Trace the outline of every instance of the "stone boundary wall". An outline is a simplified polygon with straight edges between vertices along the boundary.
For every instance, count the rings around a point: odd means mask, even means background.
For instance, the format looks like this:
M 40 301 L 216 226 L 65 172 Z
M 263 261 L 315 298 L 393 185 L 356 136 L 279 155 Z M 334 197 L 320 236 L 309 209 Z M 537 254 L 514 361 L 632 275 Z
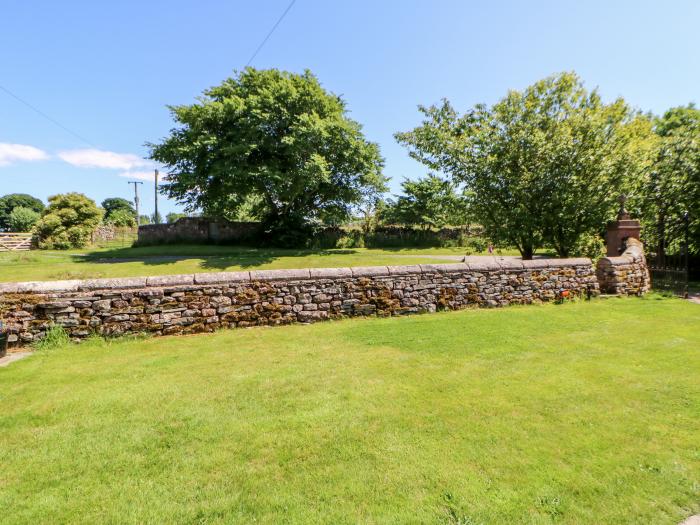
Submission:
M 179 218 L 175 223 L 143 225 L 138 227 L 138 245 L 153 245 L 175 243 L 192 243 L 196 244 L 209 243 L 238 243 L 247 241 L 259 234 L 261 224 L 253 222 L 244 222 L 214 221 L 206 218 L 196 217 Z
M 651 289 L 651 281 L 644 253 L 643 244 L 635 238 L 627 238 L 624 252 L 619 257 L 605 257 L 598 260 L 596 272 L 601 292 L 610 294 L 623 295 L 642 295 Z
M 597 295 L 599 288 L 590 258 L 522 261 L 508 260 L 448 264 L 228 272 L 117 279 L 103 279 L 0 284 L 0 319 L 5 323 L 10 345 L 26 344 L 41 338 L 52 324 L 63 326 L 73 339 L 85 338 L 94 333 L 107 336 L 135 333 L 148 333 L 160 335 L 208 332 L 223 328 L 275 325 L 369 315 L 388 316 L 461 309 L 468 307 L 498 307 L 513 304 L 530 304 L 566 298 Z

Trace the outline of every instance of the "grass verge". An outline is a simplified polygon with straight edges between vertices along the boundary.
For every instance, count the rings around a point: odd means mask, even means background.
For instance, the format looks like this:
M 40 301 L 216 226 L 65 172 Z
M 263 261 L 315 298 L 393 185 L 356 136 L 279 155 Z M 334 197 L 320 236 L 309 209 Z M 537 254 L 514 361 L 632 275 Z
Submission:
M 0 521 L 10 523 L 62 522 L 341 523 L 676 523 L 700 509 L 700 381 L 700 306 L 679 300 L 650 297 L 490 310 L 476 310 L 403 318 L 340 321 L 307 326 L 229 331 L 204 336 L 90 342 L 36 355 L 0 370 Z

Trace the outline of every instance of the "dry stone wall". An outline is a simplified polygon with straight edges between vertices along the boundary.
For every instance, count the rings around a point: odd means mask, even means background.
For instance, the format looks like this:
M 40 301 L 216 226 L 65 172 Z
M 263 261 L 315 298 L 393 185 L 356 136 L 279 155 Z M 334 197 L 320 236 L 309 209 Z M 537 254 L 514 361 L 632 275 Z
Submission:
M 0 314 L 11 345 L 27 344 L 42 337 L 52 324 L 63 326 L 75 340 L 94 334 L 112 336 L 134 333 L 149 333 L 159 335 L 210 332 L 214 329 L 311 322 L 355 316 L 388 316 L 461 309 L 468 307 L 499 307 L 514 304 L 528 304 L 598 294 L 598 284 L 590 259 L 559 259 L 526 261 L 511 260 L 428 265 L 209 273 L 138 278 L 0 284 Z
M 186 217 L 178 219 L 175 223 L 142 225 L 138 229 L 138 245 L 151 245 L 175 243 L 191 243 L 195 244 L 210 243 L 241 243 L 252 239 L 260 233 L 260 224 L 252 222 L 231 222 L 222 220 L 216 221 L 199 217 Z
M 644 254 L 643 244 L 635 238 L 628 238 L 626 242 L 625 249 L 620 257 L 604 257 L 598 261 L 596 270 L 601 292 L 608 294 L 625 295 L 642 295 L 650 290 L 651 284 L 650 276 Z

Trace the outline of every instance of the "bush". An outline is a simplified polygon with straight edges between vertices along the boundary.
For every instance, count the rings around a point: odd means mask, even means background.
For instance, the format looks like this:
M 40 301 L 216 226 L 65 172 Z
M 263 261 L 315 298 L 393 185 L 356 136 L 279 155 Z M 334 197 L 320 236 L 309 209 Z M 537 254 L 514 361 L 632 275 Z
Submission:
M 177 222 L 180 218 L 184 218 L 188 216 L 187 214 L 183 213 L 171 212 L 166 215 L 166 219 L 167 223 L 173 223 Z
M 136 220 L 134 214 L 128 210 L 124 209 L 117 209 L 110 214 L 105 220 L 105 223 L 118 227 L 136 227 Z
M 606 254 L 606 248 L 604 240 L 599 235 L 591 234 L 583 234 L 576 243 L 572 251 L 572 256 L 579 257 L 587 257 L 591 259 L 595 262 Z
M 9 217 L 11 213 L 15 208 L 20 207 L 27 208 L 40 214 L 44 209 L 44 205 L 41 200 L 26 194 L 8 194 L 0 198 L 0 229 L 5 229 L 10 228 L 9 221 Z
M 8 222 L 9 230 L 13 232 L 30 232 L 40 218 L 40 214 L 29 208 L 20 206 L 13 209 L 8 218 Z
M 97 207 L 96 203 L 81 193 L 69 193 L 49 197 L 49 205 L 35 227 L 35 231 L 39 247 L 43 249 L 61 249 L 80 248 L 86 246 L 90 241 L 92 233 L 102 220 L 102 211 Z

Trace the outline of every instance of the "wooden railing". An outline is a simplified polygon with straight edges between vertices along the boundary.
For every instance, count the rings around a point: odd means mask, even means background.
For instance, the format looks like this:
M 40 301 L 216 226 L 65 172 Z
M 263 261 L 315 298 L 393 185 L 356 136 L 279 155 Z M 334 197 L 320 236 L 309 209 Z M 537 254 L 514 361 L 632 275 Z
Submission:
M 32 248 L 32 233 L 16 233 L 0 232 L 0 252 L 9 251 L 26 251 Z

